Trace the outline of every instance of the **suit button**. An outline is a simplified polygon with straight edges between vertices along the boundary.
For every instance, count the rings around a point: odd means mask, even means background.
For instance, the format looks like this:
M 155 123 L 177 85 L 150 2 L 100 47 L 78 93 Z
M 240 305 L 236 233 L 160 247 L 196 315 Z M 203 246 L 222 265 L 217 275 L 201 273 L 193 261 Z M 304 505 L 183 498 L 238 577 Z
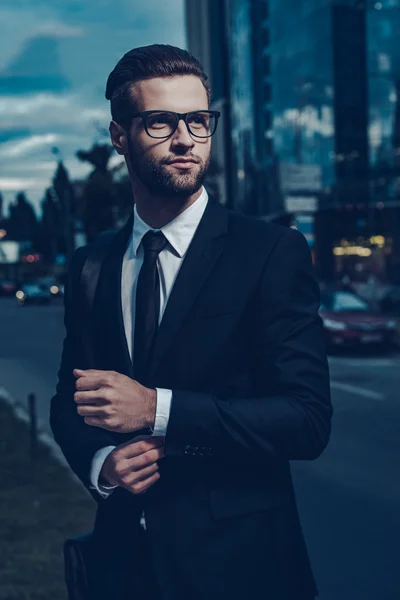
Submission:
M 192 447 L 190 445 L 186 445 L 184 451 L 185 454 L 188 455 L 192 454 Z

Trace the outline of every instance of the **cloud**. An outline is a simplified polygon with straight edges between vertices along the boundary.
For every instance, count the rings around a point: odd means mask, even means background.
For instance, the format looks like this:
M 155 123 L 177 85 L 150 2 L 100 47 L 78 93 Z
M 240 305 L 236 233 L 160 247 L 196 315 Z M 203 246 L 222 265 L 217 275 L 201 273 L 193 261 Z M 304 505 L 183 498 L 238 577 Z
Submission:
M 0 156 L 11 158 L 21 157 L 27 154 L 30 154 L 34 151 L 36 151 L 44 146 L 55 145 L 61 138 L 60 134 L 48 133 L 43 135 L 34 135 L 17 142 L 15 141 L 4 143 L 0 150 Z
M 95 3 L 78 0 L 63 3 L 52 0 L 3 0 L 0 7 L 0 70 L 5 69 L 32 38 L 45 35 L 56 39 L 60 62 L 60 73 L 73 85 L 70 91 L 63 93 L 39 92 L 23 95 L 0 95 L 0 132 L 7 141 L 0 143 L 0 188 L 8 202 L 18 190 L 27 190 L 29 198 L 38 207 L 45 188 L 49 186 L 58 161 L 51 152 L 54 145 L 58 147 L 72 179 L 86 177 L 92 167 L 78 161 L 75 154 L 78 149 L 91 147 L 94 142 L 109 143 L 109 137 L 100 137 L 99 128 L 107 129 L 110 118 L 109 105 L 104 98 L 104 87 L 109 72 L 125 52 L 134 47 L 154 43 L 166 43 L 186 47 L 184 24 L 184 0 L 170 0 L 166 3 L 156 0 L 99 0 Z M 124 159 L 114 154 L 109 165 L 114 166 Z M 18 136 L 8 139 L 8 132 L 19 132 Z
M 35 181 L 34 179 L 16 178 L 0 177 L 0 191 L 19 191 L 27 189 L 33 185 L 34 185 Z
M 17 97 L 9 95 L 0 97 L 0 114 L 8 119 L 15 116 L 30 115 L 33 113 L 43 110 L 47 111 L 49 108 L 60 109 L 65 109 L 71 101 L 71 97 L 65 96 L 60 96 L 44 93 L 39 93 L 39 94 Z
M 47 130 L 74 131 L 81 131 L 83 127 L 88 134 L 96 132 L 95 123 L 99 123 L 106 127 L 110 118 L 108 105 L 104 102 L 104 106 L 100 107 L 87 101 L 82 94 L 76 93 L 59 96 L 47 93 L 40 93 L 32 95 L 19 97 L 9 96 L 0 97 L 0 131 L 4 129 L 8 130 L 12 128 L 19 129 L 23 126 L 29 128 L 34 126 L 37 131 L 43 132 Z
M 85 28 L 76 26 L 71 26 L 62 22 L 54 21 L 49 20 L 49 21 L 40 24 L 34 29 L 32 33 L 32 37 L 39 35 L 48 35 L 54 38 L 67 38 L 80 37 L 85 34 Z
M 7 166 L 7 172 L 10 173 L 16 172 L 18 173 L 23 171 L 28 177 L 35 176 L 39 173 L 51 174 L 55 172 L 57 161 L 54 157 L 53 160 L 43 160 L 31 162 L 27 164 L 22 165 L 17 161 L 10 162 Z

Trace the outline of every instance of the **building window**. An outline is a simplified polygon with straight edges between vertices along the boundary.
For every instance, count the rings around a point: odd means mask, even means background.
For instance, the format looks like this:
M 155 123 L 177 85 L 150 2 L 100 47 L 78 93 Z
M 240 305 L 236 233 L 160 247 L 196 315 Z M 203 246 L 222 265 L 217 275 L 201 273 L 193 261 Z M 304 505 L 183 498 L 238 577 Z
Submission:
M 269 19 L 269 0 L 261 0 L 260 5 L 260 17 L 262 21 Z
M 270 76 L 271 72 L 271 64 L 270 55 L 264 55 L 263 58 L 263 74 L 267 76 Z
M 269 105 L 272 99 L 271 90 L 271 84 L 267 82 L 265 82 L 263 88 L 263 96 L 264 102 Z
M 268 137 L 264 139 L 264 149 L 265 153 L 267 156 L 271 156 L 273 153 L 273 138 Z
M 268 130 L 272 129 L 272 114 L 270 110 L 269 109 L 265 111 L 264 116 L 264 125 L 266 130 Z
M 270 32 L 268 27 L 264 27 L 262 30 L 262 44 L 263 48 L 268 48 L 270 44 Z

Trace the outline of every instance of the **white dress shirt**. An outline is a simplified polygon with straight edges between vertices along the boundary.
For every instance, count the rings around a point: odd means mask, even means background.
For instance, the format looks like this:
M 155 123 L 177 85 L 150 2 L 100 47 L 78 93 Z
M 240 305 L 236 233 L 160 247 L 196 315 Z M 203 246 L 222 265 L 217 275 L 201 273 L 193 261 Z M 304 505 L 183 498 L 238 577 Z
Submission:
M 159 254 L 158 263 L 160 282 L 160 308 L 159 323 L 161 322 L 171 291 L 187 251 L 206 208 L 208 200 L 208 193 L 203 186 L 202 192 L 198 199 L 184 211 L 161 229 L 168 242 L 166 246 Z M 143 262 L 144 254 L 141 242 L 144 235 L 149 231 L 154 230 L 139 217 L 135 204 L 134 209 L 134 224 L 132 234 L 123 259 L 121 285 L 121 296 L 124 326 L 129 352 L 132 360 L 133 351 L 136 293 L 138 276 Z M 162 436 L 166 434 L 172 398 L 172 391 L 156 387 L 157 397 L 155 422 L 153 436 Z M 114 487 L 99 485 L 98 480 L 105 459 L 116 446 L 108 446 L 97 451 L 93 459 L 90 476 L 91 485 L 106 499 L 111 493 Z

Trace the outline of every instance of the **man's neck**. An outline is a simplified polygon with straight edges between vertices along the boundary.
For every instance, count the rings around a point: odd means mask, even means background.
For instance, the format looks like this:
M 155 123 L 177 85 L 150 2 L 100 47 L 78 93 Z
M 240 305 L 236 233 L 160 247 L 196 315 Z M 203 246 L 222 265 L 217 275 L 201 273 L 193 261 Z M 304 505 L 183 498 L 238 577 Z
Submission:
M 176 200 L 172 197 L 154 196 L 143 190 L 139 190 L 134 188 L 133 191 L 137 211 L 141 219 L 148 225 L 154 229 L 160 229 L 174 219 L 183 212 L 197 200 L 203 192 L 202 188 L 194 194 L 185 198 L 180 198 Z

